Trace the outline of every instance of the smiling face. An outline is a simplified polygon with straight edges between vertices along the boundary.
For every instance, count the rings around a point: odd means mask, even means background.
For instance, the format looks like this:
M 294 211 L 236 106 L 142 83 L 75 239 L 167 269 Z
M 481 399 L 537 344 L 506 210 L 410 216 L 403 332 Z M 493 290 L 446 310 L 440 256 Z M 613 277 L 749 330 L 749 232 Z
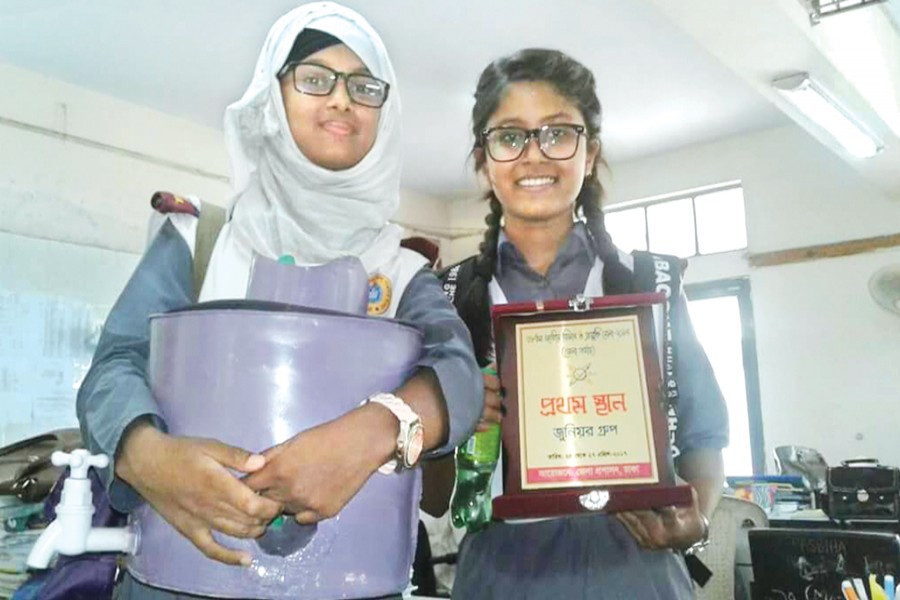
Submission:
M 315 96 L 298 92 L 294 86 L 293 72 L 288 72 L 281 78 L 281 90 L 288 122 L 293 139 L 302 153 L 312 162 L 324 168 L 337 171 L 351 168 L 360 162 L 367 154 L 375 142 L 381 109 L 367 107 L 351 102 L 343 79 L 339 80 L 332 93 L 326 96 Z M 370 73 L 363 62 L 346 46 L 342 44 L 326 48 L 307 57 L 303 62 L 322 65 L 341 73 Z
M 502 205 L 507 227 L 517 222 L 534 224 L 562 220 L 571 221 L 574 204 L 586 176 L 590 173 L 598 152 L 597 144 L 587 142 L 583 137 L 573 158 L 565 160 L 550 160 L 542 154 L 535 139 L 529 141 L 522 156 L 512 162 L 497 162 L 488 156 L 482 167 L 490 182 L 495 195 Z M 506 126 L 533 129 L 546 125 L 563 123 L 584 125 L 584 119 L 576 105 L 557 92 L 551 84 L 543 82 L 516 82 L 508 86 L 496 110 L 487 122 L 487 128 Z

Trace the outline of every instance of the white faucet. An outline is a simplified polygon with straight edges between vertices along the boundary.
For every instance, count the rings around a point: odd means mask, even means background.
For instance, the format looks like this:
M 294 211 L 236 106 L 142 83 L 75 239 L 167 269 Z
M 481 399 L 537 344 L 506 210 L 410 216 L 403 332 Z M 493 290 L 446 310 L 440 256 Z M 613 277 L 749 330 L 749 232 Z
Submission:
M 56 553 L 70 556 L 91 552 L 118 552 L 133 553 L 136 549 L 136 534 L 129 528 L 91 527 L 94 510 L 91 487 L 88 471 L 89 467 L 106 468 L 110 461 L 105 454 L 92 455 L 88 450 L 78 449 L 70 453 L 57 451 L 52 454 L 51 461 L 55 466 L 70 466 L 70 473 L 64 483 L 61 499 L 56 508 L 57 517 L 39 537 L 27 560 L 27 567 L 35 569 L 46 569 Z

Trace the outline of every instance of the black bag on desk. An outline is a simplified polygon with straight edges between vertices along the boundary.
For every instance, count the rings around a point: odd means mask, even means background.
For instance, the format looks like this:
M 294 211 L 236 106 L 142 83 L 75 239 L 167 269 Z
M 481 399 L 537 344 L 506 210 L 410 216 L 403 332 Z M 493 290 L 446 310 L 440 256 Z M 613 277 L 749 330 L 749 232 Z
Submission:
M 881 466 L 876 459 L 855 459 L 841 462 L 841 466 L 828 468 L 824 510 L 833 520 L 900 520 L 900 470 L 894 467 Z

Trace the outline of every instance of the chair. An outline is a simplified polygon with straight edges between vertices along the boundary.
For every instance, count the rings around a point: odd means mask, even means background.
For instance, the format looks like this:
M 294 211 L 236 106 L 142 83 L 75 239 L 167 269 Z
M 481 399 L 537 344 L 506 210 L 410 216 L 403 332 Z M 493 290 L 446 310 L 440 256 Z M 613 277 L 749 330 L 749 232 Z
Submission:
M 710 544 L 700 557 L 713 573 L 712 577 L 703 588 L 697 588 L 696 596 L 697 600 L 749 600 L 752 574 L 748 536 L 748 530 L 768 526 L 768 519 L 763 509 L 756 504 L 739 498 L 724 496 L 720 501 L 712 517 L 710 524 Z
M 806 484 L 813 492 L 824 492 L 826 485 L 828 465 L 824 458 L 817 450 L 801 446 L 785 445 L 774 448 L 775 463 L 781 475 L 799 475 L 803 477 Z

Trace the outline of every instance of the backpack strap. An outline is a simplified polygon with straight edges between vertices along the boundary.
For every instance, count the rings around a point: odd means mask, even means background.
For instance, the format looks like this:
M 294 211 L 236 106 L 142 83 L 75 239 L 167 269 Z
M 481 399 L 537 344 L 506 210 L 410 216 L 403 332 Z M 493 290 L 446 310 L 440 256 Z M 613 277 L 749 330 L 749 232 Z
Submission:
M 664 348 L 664 365 L 663 372 L 667 410 L 669 437 L 672 458 L 677 459 L 681 452 L 676 443 L 676 434 L 678 426 L 677 406 L 679 398 L 677 379 L 677 347 L 673 340 L 678 339 L 682 320 L 672 318 L 673 299 L 679 298 L 681 291 L 681 276 L 687 264 L 677 257 L 642 251 L 633 251 L 634 263 L 634 287 L 636 292 L 663 292 L 666 296 L 666 314 Z M 701 588 L 706 585 L 713 573 L 696 555 L 686 553 L 684 559 L 690 576 Z
M 486 366 L 492 359 L 492 339 L 490 309 L 490 299 L 485 285 L 483 294 L 477 294 L 472 284 L 476 278 L 475 266 L 477 257 L 473 256 L 451 266 L 438 274 L 444 292 L 456 309 L 460 317 L 466 325 L 471 335 L 476 358 L 480 366 Z
M 438 277 L 442 283 L 442 289 L 447 297 L 456 308 L 459 309 L 462 297 L 469 288 L 475 276 L 475 257 L 470 257 L 439 272 Z
M 205 277 L 212 251 L 219 233 L 225 223 L 227 214 L 224 208 L 208 203 L 203 203 L 198 219 L 194 256 L 193 261 L 193 297 L 195 301 L 198 299 Z
M 634 263 L 634 287 L 636 292 L 663 292 L 666 296 L 666 312 L 663 372 L 665 395 L 667 402 L 669 438 L 673 458 L 677 458 L 681 453 L 676 444 L 676 435 L 678 424 L 677 405 L 679 397 L 677 378 L 677 348 L 673 340 L 679 339 L 681 319 L 672 319 L 673 298 L 678 298 L 681 293 L 681 280 L 682 262 L 678 257 L 642 251 L 633 251 Z

